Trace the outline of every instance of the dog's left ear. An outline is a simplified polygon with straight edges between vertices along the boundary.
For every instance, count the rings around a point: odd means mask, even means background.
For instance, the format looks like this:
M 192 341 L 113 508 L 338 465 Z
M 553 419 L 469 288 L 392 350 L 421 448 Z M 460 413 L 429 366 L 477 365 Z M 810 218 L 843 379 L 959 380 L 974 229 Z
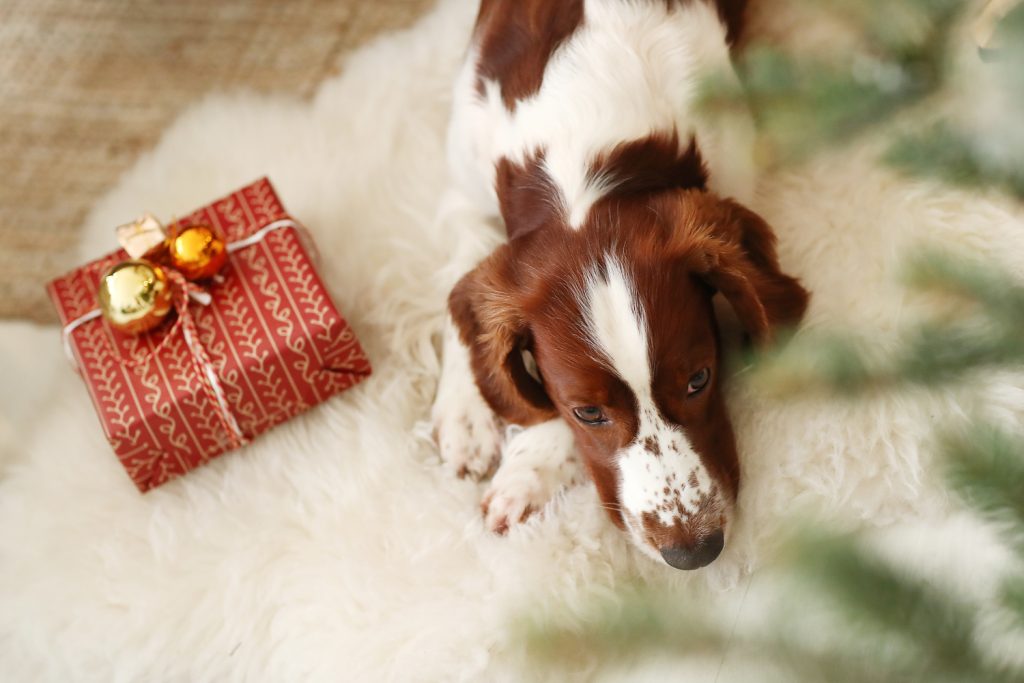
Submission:
M 698 212 L 703 228 L 702 235 L 690 257 L 690 266 L 698 276 L 723 295 L 729 302 L 746 331 L 756 342 L 768 341 L 779 327 L 796 325 L 802 318 L 809 302 L 809 294 L 796 279 L 781 271 L 775 247 L 775 233 L 759 215 L 731 200 L 723 200 L 708 196 L 703 200 L 704 210 Z
M 557 417 L 557 411 L 542 385 L 527 366 L 523 351 L 532 352 L 533 336 L 521 306 L 522 294 L 515 271 L 516 262 L 510 244 L 505 243 L 459 281 L 449 296 L 449 312 L 463 342 L 468 348 L 471 366 L 480 392 L 495 413 L 510 423 L 526 426 Z

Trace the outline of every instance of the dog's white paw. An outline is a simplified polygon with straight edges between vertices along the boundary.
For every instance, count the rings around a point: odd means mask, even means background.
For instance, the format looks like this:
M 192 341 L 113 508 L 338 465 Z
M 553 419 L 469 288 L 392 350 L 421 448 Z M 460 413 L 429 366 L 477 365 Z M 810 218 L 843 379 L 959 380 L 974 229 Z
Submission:
M 442 461 L 460 478 L 470 477 L 478 480 L 490 476 L 500 461 L 501 434 L 497 418 L 482 399 L 452 405 L 443 405 L 440 401 L 435 405 L 434 430 Z
M 544 507 L 559 490 L 579 480 L 580 470 L 571 432 L 563 420 L 558 419 L 523 429 L 509 438 L 505 447 L 502 463 L 481 502 L 485 526 L 492 532 L 504 534 L 513 526 L 522 522 Z
M 482 500 L 481 505 L 485 526 L 491 531 L 498 534 L 504 534 L 513 526 L 524 521 L 545 505 L 560 487 L 549 487 L 537 471 L 517 472 L 514 477 L 495 477 Z

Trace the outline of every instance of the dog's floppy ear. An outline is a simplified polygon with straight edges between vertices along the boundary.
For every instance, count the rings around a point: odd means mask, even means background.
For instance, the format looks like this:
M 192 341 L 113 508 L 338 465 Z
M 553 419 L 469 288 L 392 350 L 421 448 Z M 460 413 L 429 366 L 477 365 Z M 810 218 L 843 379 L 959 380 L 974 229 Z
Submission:
M 700 223 L 699 237 L 688 255 L 689 265 L 697 275 L 727 299 L 747 333 L 757 342 L 768 341 L 779 326 L 793 326 L 801 320 L 808 305 L 809 294 L 796 279 L 781 272 L 775 248 L 776 239 L 773 231 L 760 216 L 731 200 L 722 200 L 709 195 L 700 199 L 695 216 Z
M 524 351 L 532 352 L 532 336 L 522 309 L 523 296 L 514 273 L 510 246 L 506 244 L 499 248 L 458 282 L 449 296 L 449 309 L 462 341 L 469 349 L 472 369 L 482 395 L 497 415 L 514 424 L 528 425 L 554 418 L 558 413 L 537 377 L 534 368 L 527 368 Z

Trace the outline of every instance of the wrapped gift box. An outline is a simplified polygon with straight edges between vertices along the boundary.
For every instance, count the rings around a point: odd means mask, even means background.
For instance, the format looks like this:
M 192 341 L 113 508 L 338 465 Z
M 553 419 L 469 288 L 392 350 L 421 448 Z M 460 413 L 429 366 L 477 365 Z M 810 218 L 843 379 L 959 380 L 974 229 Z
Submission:
M 128 258 L 124 250 L 111 253 L 51 282 L 47 288 L 65 326 L 67 345 L 86 384 L 109 442 L 137 487 L 144 492 L 194 468 L 361 381 L 370 374 L 370 364 L 348 324 L 335 307 L 304 246 L 300 228 L 288 216 L 268 180 L 263 179 L 178 220 L 181 225 L 206 224 L 217 228 L 234 248 L 218 277 L 205 288 L 211 298 L 206 306 L 192 301 L 186 311 L 208 364 L 197 363 L 184 325 L 174 323 L 175 313 L 157 329 L 139 336 L 121 334 L 90 312 L 97 310 L 97 285 L 108 268 Z M 212 368 L 216 377 L 209 379 L 203 369 Z

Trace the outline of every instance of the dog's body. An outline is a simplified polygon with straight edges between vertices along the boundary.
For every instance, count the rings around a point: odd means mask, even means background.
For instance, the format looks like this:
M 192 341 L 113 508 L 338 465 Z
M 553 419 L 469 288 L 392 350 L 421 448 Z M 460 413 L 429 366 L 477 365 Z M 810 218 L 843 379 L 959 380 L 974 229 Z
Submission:
M 613 520 L 646 552 L 682 569 L 705 565 L 719 553 L 740 479 L 735 447 L 718 376 L 719 335 L 711 305 L 712 294 L 722 292 L 751 336 L 763 339 L 776 324 L 797 322 L 806 306 L 807 294 L 778 268 L 771 228 L 735 201 L 748 202 L 753 191 L 752 126 L 744 112 L 710 120 L 694 106 L 703 77 L 734 79 L 728 48 L 739 33 L 744 2 L 732 0 L 483 0 L 468 57 L 456 84 L 449 136 L 449 157 L 457 191 L 486 214 L 501 215 L 510 241 L 466 274 L 452 292 L 443 371 L 433 415 L 443 458 L 461 473 L 484 477 L 499 460 L 501 422 L 524 427 L 504 445 L 501 465 L 483 502 L 488 525 L 499 532 L 527 516 L 576 475 L 576 447 Z

